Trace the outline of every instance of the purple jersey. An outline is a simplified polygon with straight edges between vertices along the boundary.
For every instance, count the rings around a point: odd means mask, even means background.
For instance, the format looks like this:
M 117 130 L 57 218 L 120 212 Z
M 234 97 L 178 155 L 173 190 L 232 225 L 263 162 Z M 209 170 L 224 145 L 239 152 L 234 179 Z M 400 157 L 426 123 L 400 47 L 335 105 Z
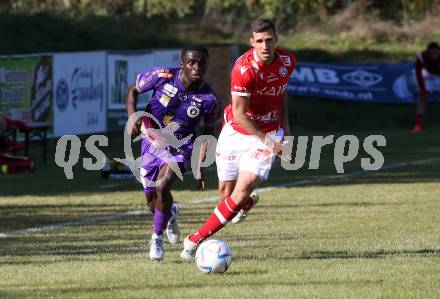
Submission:
M 206 125 L 214 125 L 217 118 L 220 107 L 220 103 L 218 97 L 208 84 L 204 82 L 197 90 L 186 91 L 178 78 L 180 68 L 167 68 L 174 77 L 170 78 L 159 77 L 159 73 L 163 72 L 163 68 L 155 68 L 149 72 L 138 75 L 136 79 L 136 88 L 139 93 L 143 93 L 152 90 L 153 94 L 145 110 L 147 112 L 153 115 L 163 128 L 169 125 L 173 126 L 177 124 L 179 127 L 174 133 L 177 139 L 181 139 L 191 134 L 194 136 L 189 141 L 177 149 L 170 147 L 165 150 L 160 151 L 154 150 L 155 154 L 151 155 L 151 149 L 152 145 L 143 137 L 141 146 L 142 162 L 142 168 L 141 173 L 144 178 L 143 182 L 145 193 L 149 193 L 154 192 L 155 188 L 147 185 L 146 181 L 152 182 L 156 180 L 160 167 L 168 162 L 166 157 L 168 152 L 174 157 L 174 161 L 178 163 L 182 171 L 184 171 L 184 164 L 189 161 L 193 147 L 193 142 L 196 137 L 196 127 L 202 117 Z
M 207 83 L 202 83 L 200 87 L 196 90 L 186 91 L 178 78 L 180 68 L 169 68 L 170 72 L 173 76 L 172 78 L 160 78 L 158 75 L 163 68 L 155 68 L 149 72 L 143 74 L 139 74 L 136 79 L 136 89 L 141 93 L 151 90 L 153 90 L 153 95 L 146 108 L 146 111 L 151 114 L 159 121 L 162 128 L 172 123 L 178 124 L 179 128 L 175 133 L 176 137 L 180 139 L 193 133 L 193 141 L 196 136 L 196 127 L 202 117 L 203 117 L 205 124 L 214 124 L 220 107 L 220 103 L 216 94 Z

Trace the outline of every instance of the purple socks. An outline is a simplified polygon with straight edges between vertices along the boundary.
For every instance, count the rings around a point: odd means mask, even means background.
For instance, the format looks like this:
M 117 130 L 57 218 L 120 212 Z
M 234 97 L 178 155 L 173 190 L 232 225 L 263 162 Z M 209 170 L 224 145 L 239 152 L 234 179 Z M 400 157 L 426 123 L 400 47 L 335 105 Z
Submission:
M 167 224 L 171 216 L 171 211 L 164 213 L 160 211 L 157 209 L 155 209 L 153 220 L 153 229 L 154 233 L 158 235 L 162 235 L 167 226 Z

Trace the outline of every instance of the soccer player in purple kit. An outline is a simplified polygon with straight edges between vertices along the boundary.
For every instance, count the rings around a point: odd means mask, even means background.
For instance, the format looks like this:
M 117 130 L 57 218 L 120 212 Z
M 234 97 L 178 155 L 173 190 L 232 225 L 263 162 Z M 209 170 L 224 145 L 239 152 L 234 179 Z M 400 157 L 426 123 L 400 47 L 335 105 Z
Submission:
M 197 136 L 196 128 L 202 118 L 204 123 L 203 134 L 212 135 L 219 114 L 220 104 L 218 97 L 212 89 L 203 79 L 208 66 L 209 54 L 207 48 L 196 45 L 191 45 L 184 48 L 181 53 L 181 68 L 155 68 L 150 71 L 137 76 L 136 83 L 127 89 L 125 101 L 128 117 L 135 113 L 139 94 L 152 90 L 153 94 L 145 109 L 147 113 L 156 119 L 138 118 L 135 123 L 127 125 L 132 136 L 140 132 L 142 123 L 147 127 L 158 129 L 157 120 L 162 128 L 167 127 L 174 128 L 172 133 L 179 141 L 191 136 L 187 142 L 177 148 L 170 146 L 157 146 L 154 142 L 154 137 L 143 136 L 141 143 L 142 164 L 140 172 L 148 207 L 153 214 L 153 232 L 150 243 L 150 259 L 155 260 L 163 260 L 165 253 L 163 246 L 163 233 L 166 229 L 168 241 L 173 244 L 178 242 L 180 233 L 177 223 L 178 207 L 173 201 L 171 190 L 172 185 L 176 178 L 176 174 L 170 168 L 170 161 L 166 157 L 171 155 L 183 173 L 185 169 L 185 164 L 190 160 L 193 148 L 193 143 Z M 202 160 L 206 152 L 206 143 L 201 147 L 201 154 Z M 199 180 L 200 188 L 204 190 L 204 175 Z M 152 186 L 146 182 L 161 182 L 156 186 Z

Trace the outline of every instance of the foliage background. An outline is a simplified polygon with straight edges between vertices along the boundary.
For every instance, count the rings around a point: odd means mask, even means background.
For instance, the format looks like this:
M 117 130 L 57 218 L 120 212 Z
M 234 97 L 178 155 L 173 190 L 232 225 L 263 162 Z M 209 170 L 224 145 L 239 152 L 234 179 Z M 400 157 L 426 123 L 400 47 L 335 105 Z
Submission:
M 131 50 L 157 48 L 175 48 L 191 43 L 201 43 L 208 46 L 228 44 L 240 44 L 242 53 L 248 46 L 248 25 L 255 17 L 269 17 L 277 22 L 281 47 L 294 51 L 299 61 L 328 62 L 387 62 L 414 61 L 415 55 L 433 40 L 440 42 L 440 0 L 403 0 L 395 1 L 361 0 L 169 0 L 45 0 L 25 1 L 0 0 L 0 55 L 28 53 L 100 50 Z M 410 105 L 387 106 L 364 103 L 342 103 L 325 100 L 294 97 L 290 111 L 294 124 L 318 130 L 351 128 L 356 129 L 381 129 L 395 127 L 410 128 L 414 117 L 414 107 Z M 425 122 L 430 125 L 440 120 L 440 106 L 435 103 L 428 108 Z
M 248 26 L 251 20 L 257 17 L 268 17 L 274 19 L 280 32 L 285 38 L 284 47 L 297 50 L 308 49 L 320 49 L 326 52 L 320 60 L 359 60 L 359 56 L 348 57 L 340 56 L 342 52 L 358 50 L 371 52 L 362 60 L 399 60 L 412 58 L 415 53 L 429 41 L 440 37 L 440 18 L 435 17 L 440 11 L 440 0 L 412 0 L 390 1 L 366 0 L 188 0 L 117 0 L 113 1 L 97 0 L 45 0 L 25 1 L 0 0 L 0 54 L 7 54 L 52 51 L 115 49 L 140 49 L 144 48 L 178 46 L 192 42 L 201 42 L 210 44 L 241 43 L 245 46 Z M 402 54 L 402 43 L 409 50 Z M 370 51 L 377 51 L 383 54 L 374 54 Z M 387 56 L 388 51 L 396 54 Z M 311 55 L 316 60 L 316 52 Z

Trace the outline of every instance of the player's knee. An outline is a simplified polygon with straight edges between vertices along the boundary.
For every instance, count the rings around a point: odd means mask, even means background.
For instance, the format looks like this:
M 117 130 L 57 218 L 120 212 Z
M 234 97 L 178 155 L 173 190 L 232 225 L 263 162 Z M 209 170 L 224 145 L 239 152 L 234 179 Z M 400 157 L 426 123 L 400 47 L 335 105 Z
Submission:
M 169 193 L 170 192 L 170 188 L 164 184 L 162 184 L 156 188 L 156 193 L 160 198 L 165 194 Z
M 155 207 L 155 193 L 147 193 L 146 196 L 146 204 L 149 210 L 153 213 L 154 213 Z
M 219 192 L 221 197 L 223 198 L 229 196 L 231 192 L 230 193 L 230 188 L 229 188 L 226 186 L 222 186 L 221 188 L 220 186 Z
M 148 209 L 149 209 L 152 214 L 154 214 L 155 208 L 155 203 L 153 202 L 147 202 L 146 204 Z
M 219 186 L 219 191 L 220 199 L 222 200 L 231 195 L 233 191 L 234 185 L 235 184 L 229 183 L 220 183 Z
M 250 195 L 250 193 L 246 190 L 240 190 L 235 189 L 232 195 L 232 198 L 236 204 L 240 205 L 240 206 L 245 204 L 248 199 Z

